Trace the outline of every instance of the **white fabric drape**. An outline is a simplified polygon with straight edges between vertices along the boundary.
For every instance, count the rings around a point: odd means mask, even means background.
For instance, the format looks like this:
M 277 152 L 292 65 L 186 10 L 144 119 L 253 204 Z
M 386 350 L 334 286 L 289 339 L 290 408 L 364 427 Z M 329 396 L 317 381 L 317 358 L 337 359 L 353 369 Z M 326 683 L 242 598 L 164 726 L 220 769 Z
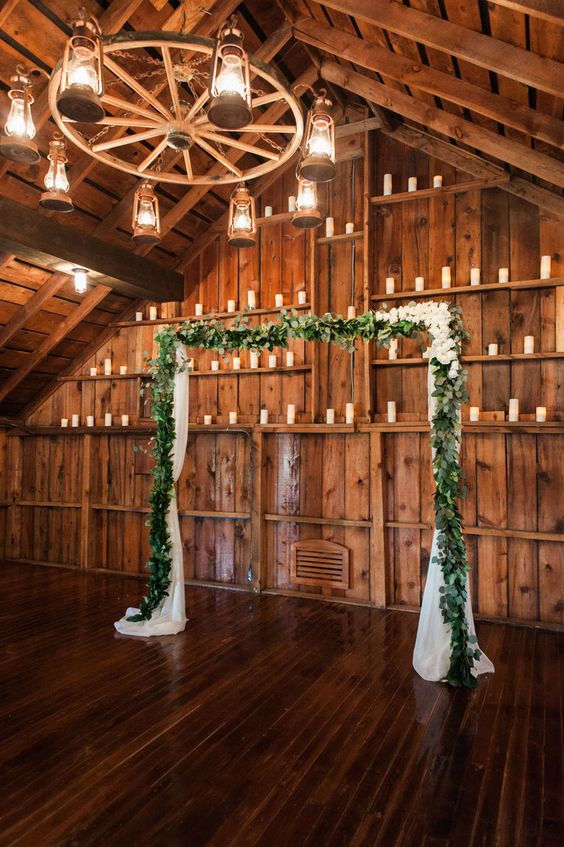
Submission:
M 167 595 L 159 608 L 154 611 L 150 620 L 136 622 L 127 620 L 128 617 L 138 614 L 139 610 L 134 608 L 128 608 L 124 617 L 114 624 L 117 631 L 124 635 L 147 637 L 155 635 L 173 635 L 184 630 L 186 623 L 183 558 L 183 552 L 176 497 L 173 497 L 167 515 L 167 526 L 171 542 L 172 565 L 171 580 Z M 173 481 L 177 482 L 182 471 L 187 445 L 189 409 L 189 374 L 187 370 L 175 375 L 174 390 L 174 405 L 173 412 L 176 436 L 173 446 Z M 184 350 L 177 350 L 177 360 L 180 364 L 185 358 Z
M 445 585 L 442 571 L 436 559 L 438 555 L 438 530 L 434 529 L 428 573 L 423 597 L 413 658 L 413 665 L 418 674 L 424 679 L 430 681 L 440 681 L 446 677 L 450 664 L 450 628 L 443 620 L 440 604 L 440 588 Z M 494 665 L 482 651 L 480 659 L 474 662 L 474 675 L 494 672 Z M 428 375 L 428 398 L 429 418 L 431 422 L 435 408 L 434 387 L 434 375 L 429 364 Z M 470 598 L 470 584 L 468 580 L 465 613 L 470 636 L 476 634 Z

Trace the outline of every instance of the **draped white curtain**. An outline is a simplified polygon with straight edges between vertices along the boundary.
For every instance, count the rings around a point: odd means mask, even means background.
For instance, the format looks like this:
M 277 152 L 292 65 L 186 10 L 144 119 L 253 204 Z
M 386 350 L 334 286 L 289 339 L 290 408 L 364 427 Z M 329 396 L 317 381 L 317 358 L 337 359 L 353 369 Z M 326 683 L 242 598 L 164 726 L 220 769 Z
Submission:
M 451 649 L 450 642 L 450 628 L 443 620 L 440 604 L 441 595 L 440 588 L 445 585 L 443 574 L 438 562 L 434 561 L 438 556 L 438 530 L 434 529 L 429 567 L 422 603 L 415 647 L 413 655 L 413 667 L 424 680 L 439 681 L 445 678 L 449 670 Z M 474 676 L 494 672 L 494 665 L 482 651 L 480 659 L 474 662 Z M 470 635 L 476 635 L 470 596 L 470 584 L 468 580 L 465 614 Z M 434 388 L 434 376 L 429 365 L 428 376 L 429 420 L 433 417 L 435 407 Z M 433 355 L 431 350 L 430 359 Z
M 171 580 L 167 595 L 159 608 L 154 611 L 150 620 L 138 621 L 127 621 L 128 617 L 138 614 L 139 610 L 135 608 L 128 608 L 124 616 L 114 624 L 117 631 L 124 635 L 147 637 L 154 635 L 174 635 L 184 630 L 186 623 L 183 559 L 183 553 L 178 514 L 177 499 L 173 497 L 167 515 L 167 526 L 171 542 L 172 567 L 171 572 Z M 174 403 L 173 414 L 175 421 L 175 440 L 173 446 L 173 478 L 175 484 L 178 480 L 183 467 L 187 444 L 189 409 L 189 374 L 187 370 L 176 374 L 174 385 Z M 184 348 L 177 350 L 177 362 L 182 363 L 186 357 Z

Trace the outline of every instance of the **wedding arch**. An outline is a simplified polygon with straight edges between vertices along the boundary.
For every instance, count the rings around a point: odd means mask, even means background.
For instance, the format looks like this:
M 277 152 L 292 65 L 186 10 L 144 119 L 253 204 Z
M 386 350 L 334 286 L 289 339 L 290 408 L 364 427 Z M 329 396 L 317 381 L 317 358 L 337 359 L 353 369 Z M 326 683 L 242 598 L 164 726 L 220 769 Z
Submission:
M 431 301 L 378 311 L 368 311 L 348 320 L 336 314 L 316 315 L 282 311 L 279 320 L 250 327 L 247 315 L 234 320 L 228 327 L 216 319 L 183 322 L 179 327 L 166 326 L 157 334 L 158 356 L 149 363 L 152 376 L 152 409 L 157 428 L 152 452 L 155 460 L 148 526 L 152 554 L 147 564 L 149 575 L 147 593 L 137 609 L 131 609 L 114 625 L 122 634 L 142 636 L 178 633 L 186 624 L 181 542 L 177 511 L 174 505 L 174 485 L 180 475 L 185 455 L 188 424 L 188 378 L 184 348 L 231 352 L 242 349 L 258 351 L 287 346 L 291 339 L 337 344 L 353 352 L 357 339 L 389 348 L 393 338 L 429 337 L 429 412 L 435 493 L 434 497 L 435 525 L 431 554 L 413 659 L 414 667 L 423 678 L 459 686 L 475 687 L 477 674 L 494 671 L 493 665 L 478 647 L 469 595 L 468 578 L 469 567 L 458 500 L 465 495 L 460 462 L 461 406 L 466 400 L 466 374 L 461 365 L 462 342 L 468 337 L 459 310 L 452 305 Z

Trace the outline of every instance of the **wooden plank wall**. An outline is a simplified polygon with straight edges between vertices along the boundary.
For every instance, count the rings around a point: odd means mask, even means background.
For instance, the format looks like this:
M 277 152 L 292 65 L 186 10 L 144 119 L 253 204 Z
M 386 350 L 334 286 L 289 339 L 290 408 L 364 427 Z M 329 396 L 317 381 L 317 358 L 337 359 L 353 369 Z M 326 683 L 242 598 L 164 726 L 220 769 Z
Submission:
M 276 351 L 278 370 L 268 372 L 264 353 L 260 372 L 231 376 L 229 358 L 221 359 L 219 375 L 209 375 L 209 362 L 217 355 L 193 350 L 198 373 L 190 379 L 190 417 L 193 427 L 178 492 L 187 579 L 274 591 L 329 596 L 354 602 L 418 607 L 425 578 L 432 538 L 432 472 L 427 430 L 426 367 L 420 363 L 383 365 L 388 351 L 358 349 L 353 357 L 340 349 L 294 343 L 296 371 L 284 369 L 284 351 Z M 496 281 L 499 266 L 509 266 L 511 279 L 538 279 L 540 254 L 553 255 L 553 276 L 564 277 L 562 224 L 500 189 L 475 190 L 384 205 L 365 204 L 365 193 L 380 194 L 384 172 L 393 172 L 395 191 L 405 190 L 408 176 L 417 175 L 423 188 L 440 172 L 446 184 L 468 181 L 468 176 L 386 138 L 372 138 L 369 154 L 372 176 L 367 182 L 360 138 L 356 137 L 339 167 L 336 182 L 320 190 L 325 212 L 334 216 L 337 235 L 349 220 L 361 231 L 368 208 L 369 249 L 358 239 L 315 242 L 324 232 L 302 233 L 287 222 L 263 225 L 257 250 L 232 251 L 220 237 L 187 270 L 185 303 L 164 305 L 163 317 L 193 314 L 196 303 L 223 313 L 230 298 L 244 308 L 249 288 L 256 292 L 258 308 L 272 309 L 276 292 L 284 294 L 285 304 L 297 304 L 297 292 L 305 288 L 314 310 L 345 312 L 351 302 L 362 310 L 364 296 L 382 294 L 387 276 L 395 276 L 397 290 L 413 291 L 415 276 L 425 276 L 426 287 L 440 287 L 441 266 L 451 265 L 454 286 L 468 285 L 471 266 L 481 266 L 483 283 Z M 84 374 L 107 358 L 128 366 L 128 379 L 68 381 L 28 420 L 35 435 L 1 435 L 0 448 L 4 453 L 0 516 L 5 557 L 142 574 L 148 553 L 145 522 L 151 478 L 147 453 L 149 396 L 138 397 L 144 360 L 154 352 L 154 324 L 124 327 L 83 369 Z M 475 609 L 484 616 L 556 624 L 564 622 L 563 525 L 561 503 L 564 446 L 562 366 L 557 358 L 468 363 L 470 403 L 490 412 L 507 409 L 508 398 L 518 396 L 525 422 L 517 427 L 478 424 L 464 429 L 463 456 L 469 490 L 464 506 Z M 562 287 L 538 287 L 524 290 L 479 291 L 448 298 L 460 305 L 472 337 L 465 353 L 479 356 L 495 341 L 503 354 L 522 353 L 524 335 L 535 335 L 536 350 L 545 354 L 562 349 Z M 336 541 L 351 550 L 351 587 L 346 591 L 292 586 L 289 549 L 296 540 L 317 537 Z M 290 174 L 275 184 L 260 202 L 282 213 L 296 185 Z M 73 413 L 96 415 L 96 427 L 87 434 L 46 430 Z M 130 415 L 131 432 L 102 428 L 104 412 Z M 532 421 L 536 405 L 546 405 L 553 426 L 544 430 Z M 386 402 L 397 402 L 397 426 L 383 426 Z M 419 343 L 402 342 L 398 358 L 420 357 Z M 345 403 L 354 400 L 357 426 L 343 426 Z M 325 408 L 335 408 L 338 425 L 332 429 L 322 425 Z M 297 426 L 285 426 L 286 404 L 296 403 Z M 260 408 L 269 409 L 271 425 L 256 426 Z M 238 411 L 240 427 L 227 431 L 228 412 Z M 202 427 L 204 413 L 213 415 L 214 428 Z M 248 367 L 248 353 L 242 352 L 242 368 Z M 272 313 L 250 319 L 269 320 Z

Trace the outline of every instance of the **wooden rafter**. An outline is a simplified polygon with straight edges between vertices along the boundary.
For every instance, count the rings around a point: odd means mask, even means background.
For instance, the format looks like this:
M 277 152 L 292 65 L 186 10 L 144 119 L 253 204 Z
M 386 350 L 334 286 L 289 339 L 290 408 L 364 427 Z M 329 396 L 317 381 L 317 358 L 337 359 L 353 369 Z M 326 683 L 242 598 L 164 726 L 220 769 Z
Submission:
M 68 317 L 60 323 L 54 332 L 47 336 L 38 349 L 29 355 L 24 365 L 12 374 L 0 387 L 0 402 L 4 400 L 22 381 L 30 372 L 34 370 L 65 337 L 70 332 L 98 305 L 111 290 L 107 285 L 96 285 L 84 298 Z
M 562 97 L 562 85 L 563 65 L 555 61 L 435 16 L 401 4 L 392 0 L 377 2 L 373 0 L 314 0 L 316 3 L 346 14 L 438 50 L 559 97 Z
M 564 25 L 564 5 L 561 0 L 490 0 L 490 2 L 530 16 L 544 20 L 554 24 Z
M 321 72 L 323 78 L 414 121 L 477 149 L 485 153 L 550 182 L 560 187 L 564 187 L 564 165 L 558 160 L 533 150 L 520 143 L 498 135 L 469 121 L 384 85 L 364 75 L 348 69 L 333 62 L 323 62 Z
M 55 273 L 45 282 L 41 286 L 30 298 L 25 304 L 19 307 L 17 311 L 4 327 L 0 328 L 0 349 L 8 345 L 13 336 L 20 330 L 29 319 L 39 311 L 45 302 L 56 294 L 69 279 L 68 275 L 61 273 Z

